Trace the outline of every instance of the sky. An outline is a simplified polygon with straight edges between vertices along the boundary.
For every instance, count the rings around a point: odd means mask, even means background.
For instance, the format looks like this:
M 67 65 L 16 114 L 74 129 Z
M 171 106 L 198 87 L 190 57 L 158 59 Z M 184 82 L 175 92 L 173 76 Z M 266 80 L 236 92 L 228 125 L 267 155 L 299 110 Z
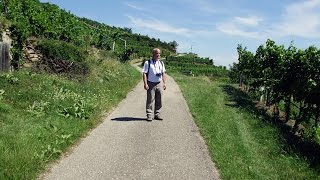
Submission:
M 67 0 L 40 0 L 40 2 L 47 2 L 58 5 L 62 9 L 69 11 L 73 14 L 80 17 L 85 17 L 111 26 L 131 28 L 133 33 L 149 36 L 167 42 L 175 41 L 179 44 L 177 50 L 180 53 L 190 52 L 198 54 L 201 57 L 208 57 L 213 60 L 215 65 L 219 65 L 228 67 L 234 62 L 238 63 L 237 45 L 241 44 L 254 54 L 256 49 L 268 39 L 272 39 L 279 45 L 283 45 L 287 48 L 292 42 L 295 47 L 303 49 L 313 45 L 320 49 L 320 0 L 222 0 L 132 0 L 79 0 L 75 1 Z

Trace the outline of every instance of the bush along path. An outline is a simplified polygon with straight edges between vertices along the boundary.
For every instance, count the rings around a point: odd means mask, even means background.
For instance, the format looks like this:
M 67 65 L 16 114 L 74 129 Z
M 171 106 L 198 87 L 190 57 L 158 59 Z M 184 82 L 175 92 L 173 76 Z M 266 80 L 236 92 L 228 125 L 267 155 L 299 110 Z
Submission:
M 210 158 L 207 148 L 190 114 L 189 110 L 178 86 L 169 75 L 167 82 L 168 87 L 164 94 L 163 121 L 155 120 L 148 122 L 145 119 L 145 109 L 146 93 L 143 87 L 142 81 L 134 88 L 112 113 L 105 118 L 104 122 L 96 128 L 76 147 L 72 151 L 69 155 L 64 157 L 49 170 L 38 179 L 219 179 L 219 174 Z

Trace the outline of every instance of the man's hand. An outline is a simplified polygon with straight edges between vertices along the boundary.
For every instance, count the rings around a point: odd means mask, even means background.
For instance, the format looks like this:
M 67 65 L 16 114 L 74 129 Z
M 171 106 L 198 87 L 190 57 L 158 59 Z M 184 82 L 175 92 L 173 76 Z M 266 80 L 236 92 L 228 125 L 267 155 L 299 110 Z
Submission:
M 163 84 L 163 89 L 166 90 L 166 86 L 167 85 Z
M 150 89 L 149 88 L 148 84 L 144 84 L 144 89 L 146 90 Z

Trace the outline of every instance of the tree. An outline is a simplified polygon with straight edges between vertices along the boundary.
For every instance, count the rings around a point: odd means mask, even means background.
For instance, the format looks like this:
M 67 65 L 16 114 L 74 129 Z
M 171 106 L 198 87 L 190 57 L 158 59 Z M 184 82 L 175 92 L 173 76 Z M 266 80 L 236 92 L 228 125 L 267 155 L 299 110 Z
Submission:
M 171 46 L 172 47 L 175 52 L 176 52 L 176 50 L 179 44 L 174 40 L 174 41 L 168 43 L 170 47 Z
M 132 29 L 127 27 L 124 27 L 123 30 L 131 34 L 132 34 Z

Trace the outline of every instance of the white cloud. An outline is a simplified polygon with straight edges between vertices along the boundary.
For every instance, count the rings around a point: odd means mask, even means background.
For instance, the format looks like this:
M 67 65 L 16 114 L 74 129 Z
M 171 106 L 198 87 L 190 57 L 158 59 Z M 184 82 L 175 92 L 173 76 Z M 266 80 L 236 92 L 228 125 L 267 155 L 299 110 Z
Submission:
M 264 38 L 262 29 L 261 31 L 260 22 L 264 20 L 263 19 L 252 15 L 253 16 L 241 17 L 237 16 L 232 19 L 231 21 L 227 22 L 219 23 L 216 27 L 217 30 L 225 34 L 233 36 L 237 36 L 241 37 L 257 39 Z
M 128 3 L 124 3 L 125 5 L 132 8 L 137 10 L 141 11 L 145 10 L 142 8 L 137 6 L 127 2 Z
M 262 21 L 262 19 L 255 16 L 251 16 L 249 17 L 235 17 L 235 22 L 239 23 L 240 24 L 251 26 L 258 26 L 260 21 Z
M 243 30 L 241 26 L 233 22 L 227 22 L 225 23 L 220 24 L 217 26 L 217 30 L 223 33 L 234 36 L 238 36 L 248 38 L 256 38 L 254 39 L 262 38 L 262 34 L 257 31 L 249 31 Z
M 296 36 L 308 38 L 320 38 L 320 0 L 305 0 L 298 3 L 289 4 L 286 8 L 284 13 L 282 17 L 283 17 L 282 21 L 275 25 L 274 30 L 277 35 L 284 36 Z
M 149 20 L 137 18 L 130 16 L 128 16 L 128 17 L 133 25 L 140 28 L 145 28 L 149 30 L 166 33 L 171 33 L 184 36 L 192 36 L 193 34 L 193 33 L 190 29 L 175 27 L 168 24 L 164 22 L 160 21 L 156 19 L 147 19 Z

